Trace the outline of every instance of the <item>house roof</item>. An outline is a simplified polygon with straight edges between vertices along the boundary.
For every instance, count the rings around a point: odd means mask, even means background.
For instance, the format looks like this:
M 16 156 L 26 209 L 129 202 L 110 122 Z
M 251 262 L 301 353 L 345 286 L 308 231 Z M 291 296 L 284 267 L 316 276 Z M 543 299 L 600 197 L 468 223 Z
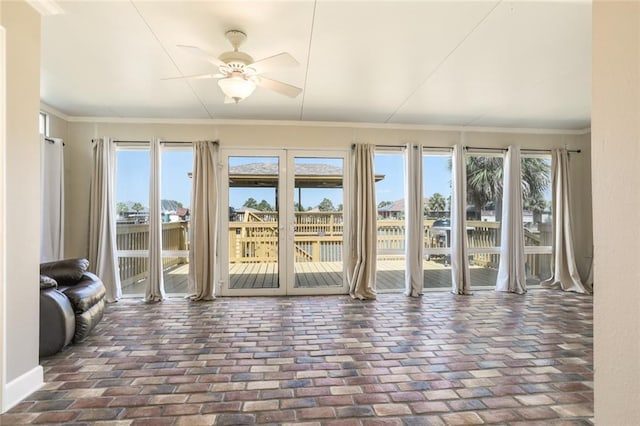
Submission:
M 298 163 L 294 165 L 295 181 L 295 188 L 335 188 L 343 186 L 343 169 L 339 167 L 326 164 L 312 164 Z M 278 166 L 276 163 L 252 163 L 229 167 L 229 187 L 275 187 L 277 182 Z M 384 175 L 379 174 L 375 176 L 376 182 L 380 181 L 384 179 Z

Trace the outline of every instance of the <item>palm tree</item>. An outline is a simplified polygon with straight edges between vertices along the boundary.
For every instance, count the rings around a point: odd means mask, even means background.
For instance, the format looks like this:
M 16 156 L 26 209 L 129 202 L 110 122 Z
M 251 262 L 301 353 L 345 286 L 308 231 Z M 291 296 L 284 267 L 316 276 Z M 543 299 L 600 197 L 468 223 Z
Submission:
M 436 192 L 429 198 L 427 203 L 425 207 L 428 213 L 437 212 L 441 212 L 445 211 L 446 207 L 446 200 L 442 194 Z
M 535 205 L 535 204 L 539 205 L 538 200 L 542 200 L 544 192 L 550 187 L 550 164 L 542 158 L 536 158 L 526 157 L 522 159 L 522 184 L 523 198 L 525 202 L 525 206 L 528 204 Z
M 497 199 L 502 193 L 503 157 L 472 156 L 467 157 L 467 195 L 468 203 L 474 206 L 474 220 L 481 220 L 481 209 L 488 203 Z
M 503 187 L 503 161 L 502 157 L 471 156 L 467 157 L 467 193 L 468 203 L 474 206 L 474 220 L 481 220 L 481 209 L 490 202 L 501 199 Z M 536 209 L 541 206 L 540 200 L 544 200 L 544 193 L 550 186 L 550 164 L 544 158 L 526 157 L 522 160 L 522 186 L 524 207 Z M 496 210 L 500 209 L 500 203 L 496 203 Z

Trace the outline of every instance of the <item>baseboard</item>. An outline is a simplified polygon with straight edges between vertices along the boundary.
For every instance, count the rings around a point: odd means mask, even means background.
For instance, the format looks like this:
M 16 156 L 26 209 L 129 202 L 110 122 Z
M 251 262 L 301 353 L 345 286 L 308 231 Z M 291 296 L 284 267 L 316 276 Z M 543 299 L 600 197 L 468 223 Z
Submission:
M 29 395 L 42 387 L 44 383 L 43 378 L 43 370 L 42 366 L 38 365 L 31 370 L 25 373 L 8 383 L 3 393 L 2 409 L 2 413 L 7 411 L 20 402 Z

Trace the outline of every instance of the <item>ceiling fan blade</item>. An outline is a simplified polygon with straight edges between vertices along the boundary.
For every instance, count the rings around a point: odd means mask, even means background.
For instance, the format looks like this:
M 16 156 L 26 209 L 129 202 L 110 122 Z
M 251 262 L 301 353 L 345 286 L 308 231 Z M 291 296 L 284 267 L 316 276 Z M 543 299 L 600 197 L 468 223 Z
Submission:
M 213 79 L 227 77 L 224 75 L 219 73 L 215 74 L 208 73 L 206 74 L 201 74 L 185 76 L 163 78 L 160 80 L 171 80 L 192 79 Z
M 189 45 L 177 45 L 177 47 L 181 49 L 194 55 L 199 56 L 203 58 L 211 63 L 217 67 L 226 65 L 225 63 L 212 54 L 198 47 Z
M 250 68 L 254 69 L 256 74 L 260 74 L 266 72 L 283 68 L 291 67 L 299 65 L 298 61 L 291 55 L 289 53 L 283 52 L 270 57 L 269 57 L 256 61 L 249 65 Z
M 291 85 L 275 80 L 270 79 L 263 77 L 258 77 L 254 80 L 258 86 L 268 89 L 289 97 L 294 98 L 298 96 L 302 92 L 301 88 Z

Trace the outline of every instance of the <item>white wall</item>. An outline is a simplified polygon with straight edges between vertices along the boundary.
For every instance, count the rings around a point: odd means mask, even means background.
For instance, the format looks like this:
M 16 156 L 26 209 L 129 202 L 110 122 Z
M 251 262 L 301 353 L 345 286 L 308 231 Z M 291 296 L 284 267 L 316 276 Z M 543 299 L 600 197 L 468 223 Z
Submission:
M 39 281 L 38 276 L 40 231 L 40 148 L 38 122 L 39 100 L 40 46 L 40 15 L 23 1 L 0 2 L 1 23 L 6 29 L 7 66 L 6 79 L 6 148 L 4 154 L 6 167 L 5 184 L 5 205 L 6 231 L 3 237 L 6 249 L 5 290 L 5 321 L 3 325 L 5 334 L 3 390 L 2 411 L 42 385 L 42 370 L 38 363 L 39 327 Z
M 434 130 L 405 127 L 392 128 L 361 125 L 315 125 L 311 123 L 236 123 L 195 122 L 191 124 L 111 122 L 106 121 L 68 122 L 65 153 L 67 206 L 74 206 L 66 209 L 65 236 L 65 255 L 70 256 L 88 256 L 88 220 L 89 186 L 91 167 L 91 139 L 104 136 L 122 140 L 147 140 L 154 137 L 175 141 L 186 141 L 202 139 L 219 139 L 222 147 L 252 147 L 333 148 L 344 148 L 357 141 L 379 144 L 399 145 L 414 141 L 429 146 L 450 146 L 458 142 L 461 136 L 459 130 Z M 580 212 L 577 248 L 581 271 L 588 272 L 592 254 L 589 158 L 590 135 L 469 131 L 465 133 L 465 143 L 470 146 L 489 147 L 505 147 L 512 144 L 518 144 L 523 148 L 549 149 L 559 147 L 584 150 L 582 154 L 572 154 L 571 159 L 573 181 L 580 183 L 575 189 L 580 193 L 576 196 Z
M 601 425 L 640 425 L 640 182 L 640 2 L 614 2 L 597 0 L 593 4 L 592 148 L 593 178 L 593 217 L 594 221 L 595 265 L 594 337 L 595 379 L 595 423 Z

